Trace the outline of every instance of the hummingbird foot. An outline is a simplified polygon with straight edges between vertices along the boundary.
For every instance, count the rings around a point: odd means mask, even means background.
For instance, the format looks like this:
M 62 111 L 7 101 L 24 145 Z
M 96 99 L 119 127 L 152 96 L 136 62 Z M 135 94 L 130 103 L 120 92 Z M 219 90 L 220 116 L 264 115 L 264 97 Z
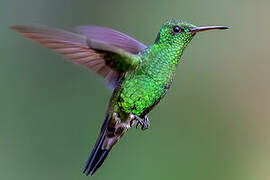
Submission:
M 147 116 L 143 116 L 145 117 L 143 119 L 138 116 L 134 115 L 135 120 L 137 121 L 136 124 L 136 128 L 138 128 L 138 126 L 141 126 L 141 130 L 145 130 L 149 128 L 150 124 L 150 122 Z

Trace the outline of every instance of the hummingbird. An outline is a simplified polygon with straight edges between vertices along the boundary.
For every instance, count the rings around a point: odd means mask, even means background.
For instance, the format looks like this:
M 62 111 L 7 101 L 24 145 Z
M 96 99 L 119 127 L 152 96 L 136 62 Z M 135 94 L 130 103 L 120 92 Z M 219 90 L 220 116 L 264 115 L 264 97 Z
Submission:
M 96 171 L 103 163 L 111 149 L 132 126 L 141 127 L 142 131 L 148 129 L 150 122 L 147 116 L 150 111 L 155 107 L 166 94 L 172 83 L 178 65 L 184 50 L 196 34 L 203 31 L 222 29 L 228 29 L 228 26 L 198 26 L 179 20 L 169 20 L 162 25 L 153 44 L 149 46 L 147 46 L 140 42 L 125 34 L 112 29 L 96 26 L 79 26 L 76 33 L 40 25 L 15 25 L 10 28 L 26 37 L 62 55 L 68 60 L 97 73 L 105 79 L 112 90 L 112 95 L 109 101 L 104 120 L 97 140 L 84 167 L 83 172 L 87 175 L 93 175 Z

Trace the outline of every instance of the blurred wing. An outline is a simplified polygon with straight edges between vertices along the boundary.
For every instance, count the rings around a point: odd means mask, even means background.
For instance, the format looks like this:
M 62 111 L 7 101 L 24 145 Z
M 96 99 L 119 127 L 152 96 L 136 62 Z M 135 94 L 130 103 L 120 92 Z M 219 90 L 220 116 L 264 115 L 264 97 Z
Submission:
M 65 57 L 70 60 L 75 64 L 79 64 L 97 73 L 105 78 L 109 83 L 111 87 L 115 86 L 123 74 L 127 69 L 122 68 L 120 72 L 116 67 L 116 66 L 122 63 L 124 67 L 130 68 L 130 65 L 134 65 L 138 57 L 116 47 L 97 41 L 93 40 L 89 40 L 86 36 L 54 28 L 49 28 L 45 26 L 31 25 L 18 25 L 10 27 L 20 33 L 24 36 L 42 45 L 51 49 L 56 52 L 61 54 Z M 113 63 L 114 58 L 120 61 L 118 64 Z M 92 45 L 96 47 L 92 47 Z
M 125 34 L 112 29 L 102 27 L 94 26 L 80 26 L 76 28 L 78 32 L 85 35 L 90 39 L 94 41 L 97 41 L 102 42 L 106 44 L 110 44 L 111 45 L 122 49 L 128 52 L 133 54 L 137 54 L 141 51 L 146 48 L 146 45 L 145 45 L 138 41 L 132 38 Z

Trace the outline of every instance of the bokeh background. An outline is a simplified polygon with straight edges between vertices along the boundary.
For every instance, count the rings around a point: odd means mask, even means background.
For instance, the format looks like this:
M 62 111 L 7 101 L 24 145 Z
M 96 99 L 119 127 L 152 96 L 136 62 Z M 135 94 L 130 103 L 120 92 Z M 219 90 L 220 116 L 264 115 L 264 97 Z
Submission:
M 270 53 L 269 20 L 270 0 L 215 0 L 193 1 L 181 0 L 167 1 L 161 0 L 149 1 L 143 0 L 129 1 L 121 0 L 117 1 L 33 0 L 1 0 L 0 5 L 1 40 L 0 45 L 0 180 L 62 180 L 99 179 L 136 180 L 140 179 L 229 180 L 270 180 L 270 107 Z M 232 28 L 227 31 L 216 31 L 202 33 L 196 36 L 184 54 L 185 63 L 180 65 L 173 85 L 165 99 L 150 113 L 151 125 L 150 129 L 143 132 L 134 128 L 114 148 L 101 169 L 92 177 L 82 176 L 82 169 L 91 149 L 95 142 L 103 119 L 108 100 L 111 94 L 100 77 L 91 72 L 65 61 L 64 58 L 24 38 L 9 29 L 9 25 L 37 23 L 72 30 L 75 26 L 89 24 L 109 27 L 126 33 L 148 45 L 153 42 L 162 23 L 170 18 L 181 19 L 199 25 L 227 25 Z

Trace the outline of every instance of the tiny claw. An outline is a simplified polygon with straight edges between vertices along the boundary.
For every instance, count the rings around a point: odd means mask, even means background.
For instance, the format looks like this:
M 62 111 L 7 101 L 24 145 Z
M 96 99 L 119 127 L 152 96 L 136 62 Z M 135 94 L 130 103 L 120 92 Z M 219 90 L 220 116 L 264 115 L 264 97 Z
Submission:
M 140 128 L 143 130 L 145 130 L 149 128 L 150 124 L 150 122 L 147 116 L 145 116 L 144 119 L 143 123 L 144 121 L 144 123 L 142 127 Z
M 149 128 L 150 122 L 147 116 L 144 116 L 143 120 L 141 117 L 140 117 L 136 115 L 132 114 L 128 115 L 131 117 L 129 118 L 133 120 L 130 121 L 130 126 L 134 125 L 135 124 L 136 129 L 140 126 L 141 126 L 141 130 L 145 130 Z
M 149 128 L 145 126 L 141 126 L 141 130 L 143 130 L 143 131 Z
M 140 124 L 141 126 L 141 123 L 138 119 L 138 122 L 136 124 L 136 130 Z
M 148 129 L 149 125 L 147 124 L 145 124 L 141 126 L 141 130 L 143 130 L 143 131 L 147 129 Z

